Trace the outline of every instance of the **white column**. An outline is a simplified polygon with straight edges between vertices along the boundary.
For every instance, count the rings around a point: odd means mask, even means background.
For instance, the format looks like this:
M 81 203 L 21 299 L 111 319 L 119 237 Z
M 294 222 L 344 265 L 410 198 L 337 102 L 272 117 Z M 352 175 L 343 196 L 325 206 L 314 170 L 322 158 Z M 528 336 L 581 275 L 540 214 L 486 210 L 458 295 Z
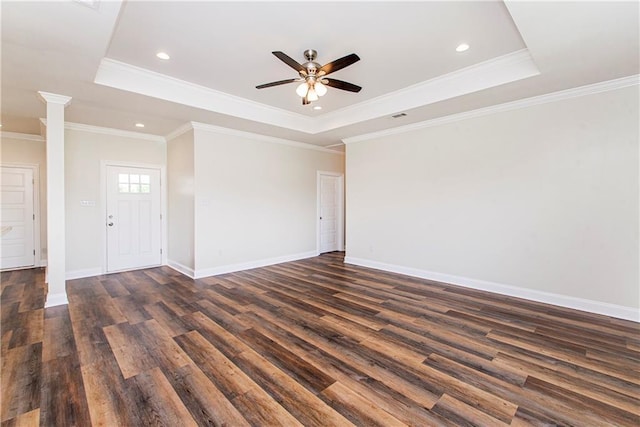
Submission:
M 71 102 L 71 97 L 39 91 L 39 95 L 46 104 L 47 109 L 46 122 L 46 155 L 47 177 L 47 272 L 48 290 L 45 307 L 67 304 L 66 283 L 65 212 L 65 195 L 64 116 L 64 109 Z

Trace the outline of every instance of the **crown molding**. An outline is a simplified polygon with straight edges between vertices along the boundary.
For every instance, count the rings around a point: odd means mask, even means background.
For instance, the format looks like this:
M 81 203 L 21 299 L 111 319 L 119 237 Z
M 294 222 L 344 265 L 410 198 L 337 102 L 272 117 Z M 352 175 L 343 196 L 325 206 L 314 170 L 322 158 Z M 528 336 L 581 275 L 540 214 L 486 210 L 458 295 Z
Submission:
M 20 133 L 4 131 L 0 131 L 0 138 L 8 138 L 28 141 L 39 142 L 44 142 L 45 140 L 43 136 L 37 135 Z
M 142 68 L 107 58 L 103 58 L 98 69 L 94 82 L 98 84 L 145 95 L 193 107 L 286 128 L 309 133 L 309 129 L 313 127 L 312 118 L 306 116 L 245 99 Z
M 172 140 L 194 129 L 192 125 L 192 122 L 187 122 L 165 136 L 165 140 L 168 141 Z
M 214 133 L 245 138 L 257 141 L 284 145 L 328 153 L 340 155 L 345 155 L 342 152 L 314 145 L 291 140 L 274 137 L 243 131 L 196 122 L 190 122 L 191 129 Z
M 156 142 L 165 142 L 165 138 L 162 136 L 143 133 L 139 132 L 116 129 L 70 122 L 64 122 L 64 129 L 107 135 L 130 138 L 146 140 Z M 39 119 L 43 125 L 46 126 L 47 120 L 43 118 Z
M 174 139 L 192 130 L 199 130 L 213 133 L 240 137 L 268 143 L 273 143 L 307 149 L 334 154 L 344 155 L 343 152 L 296 141 L 273 137 L 218 126 L 191 121 L 186 123 L 164 137 L 168 141 Z
M 616 79 L 597 83 L 564 90 L 510 102 L 495 105 L 478 109 L 446 116 L 376 132 L 346 138 L 342 140 L 346 145 L 382 137 L 390 136 L 441 125 L 477 117 L 549 103 L 620 89 L 640 84 L 640 75 L 638 74 Z
M 72 97 L 56 94 L 50 93 L 42 91 L 38 91 L 38 94 L 42 101 L 46 103 L 59 104 L 65 107 L 69 105 L 71 101 Z

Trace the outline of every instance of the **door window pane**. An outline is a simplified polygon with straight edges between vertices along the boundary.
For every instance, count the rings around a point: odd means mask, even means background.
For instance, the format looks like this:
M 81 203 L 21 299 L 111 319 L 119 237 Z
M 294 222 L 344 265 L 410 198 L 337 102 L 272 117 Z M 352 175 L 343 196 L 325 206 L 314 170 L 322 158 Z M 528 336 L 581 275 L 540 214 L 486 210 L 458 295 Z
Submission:
M 150 175 L 140 174 L 118 174 L 119 190 L 120 193 L 151 193 L 150 184 Z

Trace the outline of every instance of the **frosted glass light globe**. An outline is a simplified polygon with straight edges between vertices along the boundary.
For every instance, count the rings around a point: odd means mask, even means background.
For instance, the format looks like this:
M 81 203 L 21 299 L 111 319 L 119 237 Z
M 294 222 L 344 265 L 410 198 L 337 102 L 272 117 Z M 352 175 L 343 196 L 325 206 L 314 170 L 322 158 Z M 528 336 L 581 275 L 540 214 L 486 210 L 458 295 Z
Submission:
M 315 92 L 316 92 L 318 96 L 323 96 L 327 93 L 327 89 L 325 85 L 318 81 L 317 81 L 314 86 Z
M 300 97 L 304 97 L 306 95 L 309 88 L 306 82 L 304 82 L 297 87 L 296 92 Z

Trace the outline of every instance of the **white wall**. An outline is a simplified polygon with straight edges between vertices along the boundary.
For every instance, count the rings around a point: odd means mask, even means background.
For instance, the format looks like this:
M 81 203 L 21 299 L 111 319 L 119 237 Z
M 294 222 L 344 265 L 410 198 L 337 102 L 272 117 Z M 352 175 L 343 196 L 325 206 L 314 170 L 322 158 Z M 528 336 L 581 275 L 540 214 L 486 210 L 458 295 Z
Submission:
M 637 86 L 490 115 L 351 144 L 347 148 L 347 256 L 354 262 L 399 270 L 406 269 L 424 277 L 452 277 L 471 284 L 489 282 L 541 296 L 547 293 L 568 297 L 569 302 L 591 301 L 636 309 L 640 307 L 639 270 L 638 90 Z
M 101 161 L 118 161 L 128 163 L 140 163 L 166 166 L 166 143 L 130 137 L 67 129 L 65 133 L 65 183 L 66 225 L 66 265 L 67 276 L 75 276 L 99 274 L 102 270 L 105 245 L 103 235 L 105 223 L 104 212 L 105 208 L 101 199 Z M 80 206 L 81 200 L 96 201 L 95 206 Z
M 257 138 L 230 133 L 221 133 L 195 128 L 195 182 L 196 266 L 200 274 L 213 274 L 245 265 L 315 254 L 316 248 L 316 176 L 318 170 L 343 173 L 344 169 L 344 158 L 342 154 L 264 141 Z
M 47 247 L 47 226 L 46 185 L 46 149 L 44 139 L 38 140 L 40 136 L 34 135 L 27 135 L 19 138 L 8 136 L 4 132 L 1 137 L 0 154 L 0 163 L 9 163 L 38 165 L 39 179 L 38 192 L 39 190 L 40 228 L 39 232 L 41 249 L 40 253 L 40 257 L 36 259 L 36 263 L 38 263 L 46 261 Z
M 194 258 L 194 152 L 193 130 L 191 130 L 167 142 L 167 168 L 168 190 L 168 256 L 169 264 L 192 276 L 195 269 Z

